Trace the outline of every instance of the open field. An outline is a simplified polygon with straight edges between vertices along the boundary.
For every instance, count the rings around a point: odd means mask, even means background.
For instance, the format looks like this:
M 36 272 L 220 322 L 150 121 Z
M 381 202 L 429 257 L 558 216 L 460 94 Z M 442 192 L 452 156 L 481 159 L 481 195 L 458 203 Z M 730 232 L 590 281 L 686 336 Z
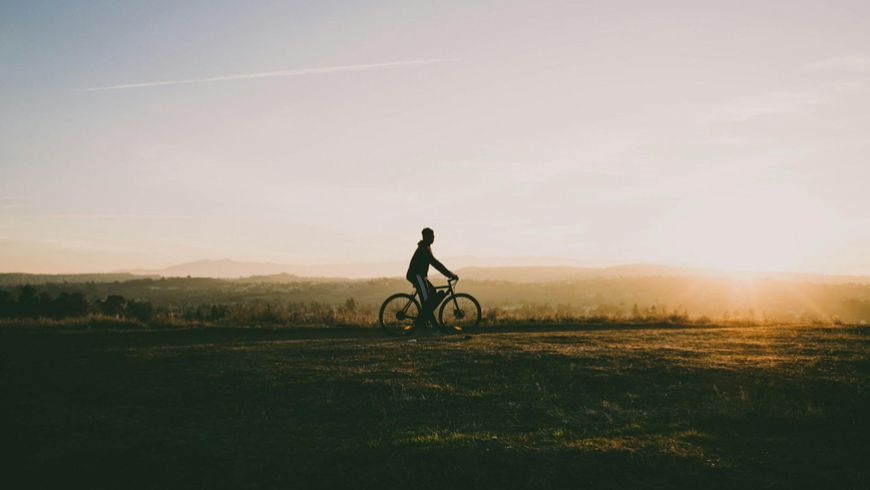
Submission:
M 0 329 L 0 388 L 2 392 L 3 478 L 13 488 L 336 488 L 484 488 L 653 488 L 869 488 L 870 476 L 865 454 L 870 440 L 870 327 L 676 327 L 567 325 L 563 327 L 515 327 L 464 337 L 392 339 L 366 328 L 209 328 L 170 330 L 93 330 L 37 327 Z

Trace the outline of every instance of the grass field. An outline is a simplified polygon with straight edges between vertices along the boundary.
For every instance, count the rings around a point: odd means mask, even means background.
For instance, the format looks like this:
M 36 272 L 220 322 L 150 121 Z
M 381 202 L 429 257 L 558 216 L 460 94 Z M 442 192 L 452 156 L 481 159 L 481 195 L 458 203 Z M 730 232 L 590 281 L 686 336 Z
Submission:
M 581 327 L 515 327 L 464 337 L 392 339 L 363 328 L 116 330 L 5 327 L 0 332 L 0 388 L 2 392 L 3 478 L 10 488 L 657 488 L 870 488 L 867 449 L 870 445 L 870 327 L 649 327 L 585 325 Z

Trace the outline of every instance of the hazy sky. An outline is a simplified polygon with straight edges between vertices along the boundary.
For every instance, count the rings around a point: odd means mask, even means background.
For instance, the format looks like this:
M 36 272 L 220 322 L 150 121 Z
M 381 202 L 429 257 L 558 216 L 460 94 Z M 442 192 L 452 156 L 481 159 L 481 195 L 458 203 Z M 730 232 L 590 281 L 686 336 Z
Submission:
M 495 2 L 231 1 L 4 1 L 0 3 L 0 271 L 65 272 L 163 266 L 194 259 L 221 258 L 303 264 L 406 260 L 425 225 L 436 229 L 436 253 L 442 256 L 557 257 L 586 265 L 643 262 L 705 266 L 870 274 L 870 2 L 864 1 Z

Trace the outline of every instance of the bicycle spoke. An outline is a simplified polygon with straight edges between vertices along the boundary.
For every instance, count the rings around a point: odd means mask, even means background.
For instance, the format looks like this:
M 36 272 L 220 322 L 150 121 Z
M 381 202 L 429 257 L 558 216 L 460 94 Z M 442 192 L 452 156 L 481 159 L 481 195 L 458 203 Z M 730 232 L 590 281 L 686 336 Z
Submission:
M 381 307 L 379 318 L 381 328 L 389 335 L 402 335 L 412 332 L 416 326 L 415 321 L 420 316 L 419 306 L 412 296 L 404 294 L 396 294 L 387 299 Z
M 477 327 L 481 319 L 481 315 L 479 305 L 471 296 L 463 293 L 459 293 L 447 301 L 443 306 L 440 313 L 440 319 L 445 327 L 461 331 L 473 329 Z

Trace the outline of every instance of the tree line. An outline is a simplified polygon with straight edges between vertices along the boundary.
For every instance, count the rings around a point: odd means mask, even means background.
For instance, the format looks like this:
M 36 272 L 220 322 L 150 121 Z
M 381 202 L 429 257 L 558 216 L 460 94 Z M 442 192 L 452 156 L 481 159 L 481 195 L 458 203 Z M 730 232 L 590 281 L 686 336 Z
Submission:
M 0 318 L 49 318 L 56 319 L 82 317 L 95 314 L 121 318 L 135 319 L 141 321 L 149 321 L 155 317 L 155 308 L 149 301 L 129 300 L 119 295 L 110 295 L 105 298 L 91 301 L 82 292 L 60 292 L 57 296 L 28 285 L 18 286 L 16 295 L 7 290 L 0 290 Z
M 11 290 L 0 288 L 0 319 L 60 319 L 96 316 L 136 320 L 143 322 L 155 321 L 166 322 L 285 324 L 370 324 L 376 321 L 375 312 L 372 308 L 359 308 L 352 297 L 339 306 L 316 301 L 302 302 L 265 302 L 256 300 L 226 304 L 216 303 L 155 306 L 149 301 L 128 299 L 118 294 L 110 294 L 100 299 L 90 299 L 85 293 L 76 291 L 63 291 L 53 294 L 30 285 L 23 285 Z

